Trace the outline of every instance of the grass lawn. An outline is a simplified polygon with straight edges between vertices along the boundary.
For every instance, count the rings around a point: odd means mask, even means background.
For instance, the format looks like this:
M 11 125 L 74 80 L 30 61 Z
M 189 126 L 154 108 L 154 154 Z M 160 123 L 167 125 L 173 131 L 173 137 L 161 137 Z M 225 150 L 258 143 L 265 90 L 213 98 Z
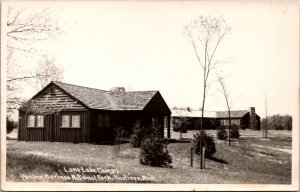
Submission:
M 225 145 L 223 141 L 216 141 L 217 152 L 212 159 L 206 159 L 206 169 L 202 170 L 199 169 L 199 159 L 198 155 L 194 156 L 194 166 L 190 167 L 190 143 L 169 143 L 168 148 L 173 161 L 172 164 L 173 168 L 163 168 L 144 166 L 139 163 L 139 148 L 132 148 L 130 144 L 126 143 L 121 145 L 121 152 L 117 153 L 116 146 L 108 145 L 81 144 L 50 142 L 19 142 L 15 140 L 7 140 L 7 181 L 64 182 L 127 182 L 176 183 L 231 184 L 241 183 L 246 184 L 291 184 L 291 153 L 277 149 L 287 149 L 291 148 L 291 137 L 274 136 L 266 140 L 259 138 L 247 137 L 243 137 L 233 146 Z M 101 172 L 93 173 L 82 173 L 81 166 L 85 170 L 91 167 L 90 171 L 96 170 Z M 80 179 L 75 175 L 80 174 Z M 74 172 L 67 172 L 71 170 Z M 92 180 L 96 178 L 99 180 Z

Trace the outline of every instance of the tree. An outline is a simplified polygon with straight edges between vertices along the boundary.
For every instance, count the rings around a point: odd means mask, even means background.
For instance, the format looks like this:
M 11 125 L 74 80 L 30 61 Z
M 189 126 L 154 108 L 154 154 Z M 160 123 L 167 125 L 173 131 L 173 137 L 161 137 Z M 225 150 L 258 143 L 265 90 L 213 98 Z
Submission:
M 268 125 L 267 110 L 267 100 L 265 95 L 265 126 L 263 126 L 263 136 L 264 138 L 268 138 Z
M 172 119 L 173 126 L 173 130 L 175 131 L 179 131 L 180 133 L 180 139 L 182 139 L 182 133 L 186 133 L 188 128 L 189 123 L 189 119 L 191 118 L 185 117 L 176 117 Z
M 52 58 L 46 58 L 43 60 L 39 61 L 36 71 L 35 86 L 36 89 L 39 90 L 46 86 L 46 85 L 52 81 L 62 81 L 64 76 L 63 75 L 64 70 L 63 69 L 63 68 L 54 62 L 56 61 Z
M 162 137 L 158 137 L 157 135 L 151 134 L 150 136 L 144 139 L 141 145 L 141 151 L 139 157 L 139 161 L 141 164 L 159 167 L 172 167 L 171 165 L 172 161 L 172 157 L 170 156 L 163 139 Z
M 7 133 L 8 134 L 13 131 L 13 129 L 17 127 L 17 123 L 8 117 L 6 117 L 6 121 Z
M 8 6 L 7 13 L 6 35 L 7 39 L 7 112 L 10 114 L 14 113 L 26 100 L 20 96 L 24 87 L 28 87 L 28 85 L 34 85 L 40 87 L 52 80 L 62 80 L 63 76 L 63 69 L 54 63 L 54 59 L 48 55 L 46 46 L 41 46 L 40 43 L 55 39 L 60 34 L 65 33 L 59 23 L 59 17 L 57 17 L 57 12 L 48 8 L 42 9 L 33 13 L 32 10 L 25 7 L 12 6 Z M 27 66 L 22 62 L 18 62 L 16 58 L 21 55 L 21 56 L 38 58 L 39 62 L 35 70 Z
M 292 130 L 292 116 L 288 115 L 286 115 L 282 118 L 284 118 L 283 121 L 283 127 L 287 130 Z
M 228 114 L 228 136 L 229 146 L 231 143 L 231 139 L 230 141 L 231 135 L 231 110 L 233 106 L 233 103 L 231 99 L 230 101 L 230 94 L 226 85 L 224 81 L 224 79 L 219 77 L 218 80 L 221 87 L 221 91 L 225 99 L 226 106 Z
M 210 76 L 212 72 L 220 62 L 217 58 L 217 51 L 220 47 L 221 43 L 226 35 L 230 32 L 231 28 L 226 24 L 225 20 L 221 17 L 217 18 L 206 17 L 201 15 L 197 18 L 192 20 L 189 25 L 185 26 L 184 33 L 185 35 L 191 43 L 196 56 L 197 60 L 201 67 L 203 83 L 202 81 L 202 105 L 201 109 L 202 113 L 200 132 L 202 135 L 203 131 L 203 118 L 205 106 L 205 103 L 208 92 L 211 85 L 215 80 L 211 80 Z M 201 137 L 201 151 L 203 147 L 203 136 Z M 200 168 L 203 169 L 203 164 L 201 157 L 201 164 Z M 202 155 L 202 153 L 199 154 Z
M 268 131 L 269 130 L 292 130 L 292 116 L 288 115 L 283 115 L 275 114 L 277 115 L 268 116 L 262 119 L 262 123 L 261 124 L 263 129 L 265 130 L 267 126 Z
M 114 129 L 115 135 L 115 145 L 118 145 L 118 147 L 116 151 L 116 152 L 119 156 L 120 153 L 122 141 L 123 137 L 125 133 L 125 129 L 122 127 L 120 126 Z
M 34 13 L 30 13 L 23 7 L 13 7 L 9 6 L 7 12 L 7 46 L 9 53 L 8 57 L 16 51 L 20 51 L 26 53 L 33 54 L 39 56 L 44 55 L 37 49 L 35 49 L 33 45 L 39 41 L 41 41 L 55 38 L 59 34 L 64 32 L 59 24 L 59 18 L 54 16 L 56 16 L 56 14 L 48 8 L 43 9 Z
M 143 140 L 147 135 L 151 132 L 149 128 L 144 126 L 141 122 L 140 120 L 137 120 L 134 125 L 133 129 L 133 133 L 130 138 L 130 143 L 131 143 L 133 147 L 140 147 Z

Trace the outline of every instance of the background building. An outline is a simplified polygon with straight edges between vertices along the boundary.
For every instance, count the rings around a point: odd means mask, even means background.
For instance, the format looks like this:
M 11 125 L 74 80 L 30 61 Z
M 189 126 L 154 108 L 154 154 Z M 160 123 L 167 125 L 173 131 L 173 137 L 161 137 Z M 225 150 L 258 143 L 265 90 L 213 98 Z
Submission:
M 250 107 L 249 110 L 237 110 L 231 111 L 230 115 L 231 117 L 231 125 L 235 125 L 242 129 L 245 129 L 260 130 L 261 126 L 260 125 L 260 116 L 256 114 L 255 109 L 254 107 Z M 171 110 L 172 112 L 172 119 L 181 118 L 185 118 L 188 122 L 188 129 L 192 130 L 196 130 L 200 129 L 201 125 L 201 117 L 202 112 L 199 110 L 193 110 L 189 107 L 185 109 L 179 109 Z M 204 117 L 203 121 L 204 125 L 204 129 L 215 129 L 219 126 L 228 126 L 229 124 L 229 118 L 228 111 L 219 111 L 213 112 L 209 111 L 205 111 L 204 113 Z

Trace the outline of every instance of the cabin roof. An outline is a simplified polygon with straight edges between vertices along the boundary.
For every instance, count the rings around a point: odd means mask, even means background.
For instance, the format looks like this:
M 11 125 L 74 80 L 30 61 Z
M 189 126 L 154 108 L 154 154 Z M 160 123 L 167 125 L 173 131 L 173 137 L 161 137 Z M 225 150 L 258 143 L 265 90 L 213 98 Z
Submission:
M 244 110 L 238 110 L 234 111 L 230 111 L 230 114 L 231 118 L 240 118 L 247 114 L 250 111 Z M 219 118 L 228 118 L 228 111 L 217 111 L 216 113 L 216 117 Z
M 181 109 L 177 109 L 175 110 L 171 110 L 172 112 L 172 116 L 177 117 L 201 117 L 202 115 L 202 111 L 200 110 L 191 110 Z M 208 111 L 204 111 L 204 115 L 202 116 L 210 118 L 211 117 L 216 117 L 216 113 L 214 112 Z
M 83 103 L 83 104 L 92 109 L 115 110 L 143 110 L 145 107 L 158 91 L 136 91 L 117 93 L 109 91 L 92 88 L 58 82 L 51 82 L 56 85 Z
M 201 114 L 202 114 L 201 110 L 189 110 L 189 111 L 185 109 L 179 109 L 175 110 L 172 110 L 172 116 L 177 117 L 199 117 L 203 116 Z M 228 118 L 228 111 L 204 111 L 204 117 L 209 118 Z M 235 111 L 231 111 L 231 118 L 240 118 L 247 114 L 249 112 L 246 110 L 237 110 Z

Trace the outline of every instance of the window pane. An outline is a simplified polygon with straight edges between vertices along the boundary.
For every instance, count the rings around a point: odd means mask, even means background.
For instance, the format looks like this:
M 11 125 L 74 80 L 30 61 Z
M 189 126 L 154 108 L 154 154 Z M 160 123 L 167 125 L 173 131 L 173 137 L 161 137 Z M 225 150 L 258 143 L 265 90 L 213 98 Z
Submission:
M 102 114 L 98 114 L 98 127 L 104 127 L 104 115 Z
M 29 115 L 27 119 L 27 127 L 34 127 L 35 125 L 35 116 L 33 115 Z
M 80 115 L 72 115 L 72 127 L 76 127 L 79 128 L 80 126 Z
M 105 117 L 105 122 L 104 125 L 105 123 L 105 127 L 110 127 L 110 115 L 106 114 Z
M 37 127 L 44 127 L 44 116 L 37 116 Z
M 62 115 L 62 122 L 61 127 L 69 127 L 70 125 L 70 115 Z

